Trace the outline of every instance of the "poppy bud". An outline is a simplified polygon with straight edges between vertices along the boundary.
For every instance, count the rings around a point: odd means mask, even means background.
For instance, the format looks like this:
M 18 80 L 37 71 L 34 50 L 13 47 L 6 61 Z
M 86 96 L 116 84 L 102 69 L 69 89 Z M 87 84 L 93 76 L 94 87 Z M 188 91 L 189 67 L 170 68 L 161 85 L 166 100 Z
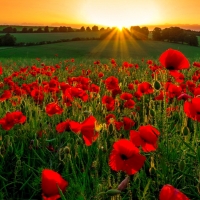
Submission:
M 190 131 L 188 127 L 186 125 L 182 130 L 183 135 L 189 135 Z
M 153 86 L 156 90 L 160 90 L 161 86 L 160 82 L 159 81 L 155 81 L 153 85 Z
M 126 188 L 128 184 L 130 179 L 128 175 L 123 181 L 119 184 L 117 189 L 121 191 L 125 189 L 126 189 Z
M 63 149 L 64 153 L 65 153 L 69 154 L 70 152 L 70 148 L 67 146 L 66 145 Z
M 111 189 L 107 191 L 106 194 L 111 195 L 109 196 L 114 196 L 120 194 L 122 192 L 120 190 L 116 189 Z
M 150 112 L 150 114 L 152 117 L 155 116 L 155 111 L 151 109 Z

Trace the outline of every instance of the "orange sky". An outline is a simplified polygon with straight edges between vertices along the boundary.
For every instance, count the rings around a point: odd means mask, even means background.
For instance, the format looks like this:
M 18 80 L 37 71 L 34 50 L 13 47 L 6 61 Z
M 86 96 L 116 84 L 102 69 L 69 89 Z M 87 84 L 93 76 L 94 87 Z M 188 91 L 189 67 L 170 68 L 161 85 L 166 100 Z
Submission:
M 129 0 L 0 0 L 0 24 L 15 24 L 48 25 L 50 26 L 57 23 L 58 25 L 75 24 L 84 25 L 86 24 L 108 26 L 123 26 L 128 27 L 132 25 L 139 25 L 162 24 L 168 23 L 169 24 L 200 24 L 200 0 Z

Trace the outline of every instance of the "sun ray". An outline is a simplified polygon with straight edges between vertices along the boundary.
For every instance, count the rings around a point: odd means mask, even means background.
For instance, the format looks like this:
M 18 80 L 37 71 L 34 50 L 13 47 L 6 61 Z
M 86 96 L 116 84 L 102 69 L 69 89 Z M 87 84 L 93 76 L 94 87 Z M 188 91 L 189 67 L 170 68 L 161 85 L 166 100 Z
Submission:
M 116 29 L 112 31 L 110 31 L 110 33 L 103 39 L 102 40 L 96 47 L 91 50 L 90 55 L 92 56 L 96 55 L 94 56 L 100 56 L 103 51 L 103 50 L 109 45 L 107 44 L 111 42 L 111 38 L 115 36 L 113 35 L 115 35 L 117 30 Z

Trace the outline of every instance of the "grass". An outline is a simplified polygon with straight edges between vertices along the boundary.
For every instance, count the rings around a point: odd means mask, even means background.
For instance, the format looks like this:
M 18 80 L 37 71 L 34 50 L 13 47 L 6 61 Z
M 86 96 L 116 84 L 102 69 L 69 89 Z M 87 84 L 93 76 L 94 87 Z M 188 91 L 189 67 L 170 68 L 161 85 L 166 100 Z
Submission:
M 145 57 L 154 58 L 158 58 L 161 53 L 169 48 L 177 49 L 184 53 L 188 57 L 192 59 L 200 57 L 200 47 L 194 47 L 186 45 L 165 42 L 153 41 L 150 40 L 146 41 L 135 40 L 133 39 L 126 41 L 122 40 L 116 41 L 101 41 L 97 40 L 83 41 L 78 41 L 52 44 L 36 46 L 27 47 L 23 47 L 4 49 L 0 49 L 0 58 L 34 58 L 38 57 L 43 58 L 53 58 L 57 53 L 60 58 L 87 58 L 94 59 L 113 58 L 111 57 L 122 59 L 141 59 Z
M 36 63 L 35 59 L 16 57 L 12 55 L 8 58 L 1 58 L 1 65 L 3 69 L 2 79 L 20 71 L 21 67 L 29 66 L 29 71 L 34 64 L 40 69 L 42 63 L 55 69 L 56 63 L 60 65 L 60 69 L 56 69 L 51 76 L 40 73 L 34 76 L 27 72 L 13 77 L 13 81 L 20 87 L 25 84 L 38 82 L 41 87 L 44 80 L 48 82 L 54 77 L 58 77 L 58 82 L 67 82 L 67 77 L 77 77 L 83 75 L 83 70 L 91 70 L 91 74 L 85 77 L 101 88 L 98 95 L 93 94 L 93 98 L 85 103 L 76 97 L 69 107 L 63 105 L 61 92 L 57 93 L 58 101 L 65 111 L 60 115 L 48 116 L 45 111 L 45 106 L 55 100 L 51 92 L 45 93 L 44 101 L 41 105 L 35 104 L 30 94 L 21 96 L 21 103 L 13 107 L 9 99 L 1 103 L 0 112 L 0 119 L 9 111 L 21 110 L 27 118 L 23 125 L 15 125 L 11 130 L 5 131 L 0 125 L 0 199 L 41 199 L 41 173 L 44 168 L 52 169 L 60 173 L 69 183 L 65 196 L 66 200 L 108 200 L 156 200 L 163 185 L 170 184 L 182 191 L 192 200 L 199 200 L 200 184 L 199 180 L 200 158 L 199 138 L 200 124 L 185 116 L 183 108 L 184 102 L 173 98 L 169 102 L 153 100 L 159 94 L 159 90 L 155 90 L 152 94 L 146 95 L 140 100 L 134 97 L 136 105 L 133 109 L 125 109 L 118 94 L 116 98 L 120 104 L 115 110 L 109 111 L 102 105 L 101 100 L 104 95 L 110 95 L 102 81 L 98 76 L 99 71 L 104 73 L 103 81 L 110 76 L 117 76 L 122 92 L 129 92 L 133 94 L 136 90 L 136 84 L 133 92 L 126 86 L 136 80 L 140 82 L 148 81 L 154 87 L 155 80 L 161 83 L 168 80 L 164 72 L 152 78 L 152 73 L 145 62 L 153 57 L 157 44 L 157 53 L 162 50 L 161 46 L 167 43 L 140 42 L 140 46 L 146 47 L 145 52 L 149 51 L 150 57 L 145 57 L 143 63 L 140 58 L 131 60 L 140 66 L 138 70 L 134 68 L 122 69 L 122 59 L 116 59 L 118 67 L 112 67 L 108 59 L 101 59 L 101 65 L 94 67 L 94 57 L 90 55 L 83 60 L 78 58 L 71 62 L 59 57 L 42 59 Z M 120 182 L 125 178 L 126 174 L 121 171 L 112 171 L 108 164 L 109 156 L 114 142 L 122 138 L 129 139 L 129 131 L 122 129 L 118 131 L 112 127 L 108 128 L 105 125 L 105 116 L 110 113 L 114 114 L 119 122 L 126 115 L 136 122 L 131 130 L 137 130 L 139 126 L 149 124 L 157 128 L 160 133 L 157 151 L 149 153 L 141 153 L 147 157 L 145 164 L 139 172 L 134 175 L 130 176 L 130 182 L 127 188 L 118 195 L 111 197 L 105 193 L 112 188 L 116 189 Z M 81 135 L 75 134 L 71 131 L 58 134 L 55 129 L 56 125 L 68 118 L 80 122 L 88 117 L 91 112 L 102 126 L 98 139 L 90 146 L 86 146 Z M 192 66 L 189 71 L 183 72 L 186 80 L 190 80 L 196 69 Z M 180 111 L 173 111 L 170 115 L 166 115 L 166 108 L 178 106 Z M 40 57 L 42 52 L 51 45 L 43 45 L 36 56 L 36 48 L 34 57 Z M 190 62 L 199 61 L 199 57 L 188 57 Z M 37 132 L 43 130 L 43 136 L 39 139 Z M 72 43 L 75 50 L 81 43 Z M 70 57 L 76 57 L 76 51 L 70 53 Z M 10 88 L 6 84 L 0 91 Z M 49 144 L 53 147 L 54 151 L 48 149 Z M 94 41 L 84 42 L 91 45 Z M 18 51 L 24 48 L 12 48 Z M 159 64 L 158 60 L 154 59 L 154 63 Z M 172 79 L 173 84 L 178 83 Z M 69 71 L 65 70 L 66 64 Z M 89 46 L 84 44 L 84 48 Z M 60 44 L 66 45 L 71 43 Z M 136 109 L 139 105 L 140 109 Z

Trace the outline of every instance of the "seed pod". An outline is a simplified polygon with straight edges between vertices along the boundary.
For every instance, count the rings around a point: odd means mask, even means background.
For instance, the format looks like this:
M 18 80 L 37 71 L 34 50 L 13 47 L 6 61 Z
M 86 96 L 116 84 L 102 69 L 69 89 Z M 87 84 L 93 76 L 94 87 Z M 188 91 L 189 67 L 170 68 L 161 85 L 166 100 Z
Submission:
M 126 188 L 128 184 L 130 179 L 128 175 L 123 181 L 119 184 L 117 189 L 121 191 L 125 189 Z
M 121 193 L 121 191 L 117 189 L 111 189 L 107 191 L 106 194 L 112 196 L 114 196 Z
M 156 90 L 160 90 L 161 86 L 160 82 L 159 81 L 155 81 L 153 85 L 153 86 Z

